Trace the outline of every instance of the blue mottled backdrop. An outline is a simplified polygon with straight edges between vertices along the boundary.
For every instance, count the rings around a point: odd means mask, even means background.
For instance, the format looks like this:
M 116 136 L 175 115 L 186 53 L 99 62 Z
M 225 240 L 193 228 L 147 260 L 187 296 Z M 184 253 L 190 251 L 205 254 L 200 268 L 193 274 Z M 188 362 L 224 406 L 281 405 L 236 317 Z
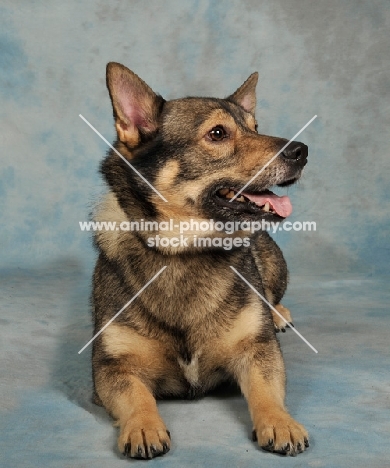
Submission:
M 104 189 L 97 170 L 107 147 L 77 115 L 82 114 L 110 141 L 114 136 L 111 107 L 105 85 L 105 65 L 114 60 L 129 66 L 166 99 L 190 95 L 227 96 L 255 70 L 260 71 L 257 114 L 260 132 L 290 138 L 315 114 L 319 115 L 299 138 L 310 146 L 309 164 L 299 185 L 287 189 L 295 210 L 290 221 L 316 221 L 316 232 L 280 232 L 275 236 L 285 253 L 291 272 L 291 284 L 285 303 L 292 308 L 297 327 L 320 350 L 317 356 L 291 333 L 280 337 L 288 371 L 288 403 L 293 415 L 307 425 L 312 437 L 312 449 L 294 460 L 282 459 L 256 450 L 249 440 L 250 424 L 244 401 L 238 394 L 213 396 L 195 403 L 163 402 L 160 407 L 175 437 L 171 454 L 152 463 L 168 466 L 240 466 L 387 467 L 387 444 L 390 434 L 388 315 L 390 177 L 389 136 L 390 3 L 385 0 L 355 0 L 316 2 L 307 0 L 157 1 L 126 0 L 98 1 L 2 1 L 0 7 L 0 94 L 1 162 L 0 171 L 1 255 L 0 404 L 2 408 L 0 464 L 6 467 L 46 467 L 125 466 L 115 449 L 115 434 L 108 417 L 89 402 L 91 387 L 88 350 L 80 356 L 76 352 L 91 336 L 88 299 L 94 256 L 89 235 L 78 228 Z

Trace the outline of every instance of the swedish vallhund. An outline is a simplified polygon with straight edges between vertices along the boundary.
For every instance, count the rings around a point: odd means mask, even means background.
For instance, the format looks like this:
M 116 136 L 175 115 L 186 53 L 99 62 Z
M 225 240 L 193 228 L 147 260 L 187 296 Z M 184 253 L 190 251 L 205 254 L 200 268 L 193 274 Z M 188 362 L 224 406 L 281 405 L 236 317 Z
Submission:
M 257 73 L 253 73 L 234 93 L 225 99 L 191 97 L 166 101 L 130 70 L 118 63 L 109 63 L 107 67 L 107 85 L 112 102 L 117 138 L 114 146 L 126 161 L 111 149 L 100 168 L 110 190 L 97 209 L 95 220 L 116 222 L 118 227 L 132 223 L 132 228 L 96 232 L 95 241 L 99 254 L 92 282 L 95 334 L 164 267 L 166 267 L 93 342 L 94 402 L 106 408 L 119 428 L 118 448 L 127 457 L 150 459 L 170 451 L 171 436 L 157 409 L 156 398 L 171 397 L 199 397 L 223 382 L 236 381 L 247 401 L 253 425 L 253 438 L 264 450 L 293 456 L 309 447 L 307 430 L 289 415 L 285 407 L 285 370 L 276 332 L 285 329 L 287 321 L 292 326 L 290 312 L 280 302 L 286 290 L 288 275 L 285 261 L 280 249 L 265 230 L 249 231 L 242 228 L 244 222 L 280 220 L 292 213 L 288 196 L 279 197 L 268 190 L 273 186 L 288 186 L 298 180 L 307 161 L 308 146 L 294 141 L 257 176 L 244 190 L 240 191 L 288 141 L 284 139 L 258 134 L 255 117 Z M 285 322 L 238 276 L 237 271 L 280 312 Z M 233 221 L 238 229 L 233 232 L 215 228 Z M 136 228 L 146 221 L 153 222 L 153 232 Z M 126 160 L 153 186 L 154 190 L 128 165 Z M 185 239 L 178 226 L 190 226 Z M 210 242 L 197 242 L 199 235 Z

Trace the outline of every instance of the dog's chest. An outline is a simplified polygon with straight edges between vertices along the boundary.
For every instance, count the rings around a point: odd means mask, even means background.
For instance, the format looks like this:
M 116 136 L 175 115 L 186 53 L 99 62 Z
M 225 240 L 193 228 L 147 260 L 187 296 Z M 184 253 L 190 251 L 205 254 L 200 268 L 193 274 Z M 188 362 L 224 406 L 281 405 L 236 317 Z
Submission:
M 198 352 L 194 355 L 192 357 L 190 361 L 186 361 L 181 358 L 178 358 L 178 363 L 182 372 L 182 378 L 184 378 L 187 383 L 186 387 L 184 391 L 188 399 L 192 399 L 200 397 L 222 382 L 227 380 L 228 376 L 224 370 L 211 362 L 212 356 L 208 355 L 207 349 L 202 352 Z
M 179 365 L 182 370 L 184 377 L 188 383 L 192 386 L 196 387 L 200 384 L 199 365 L 199 359 L 201 352 L 197 351 L 191 358 L 192 359 L 188 362 L 179 357 L 178 360 Z

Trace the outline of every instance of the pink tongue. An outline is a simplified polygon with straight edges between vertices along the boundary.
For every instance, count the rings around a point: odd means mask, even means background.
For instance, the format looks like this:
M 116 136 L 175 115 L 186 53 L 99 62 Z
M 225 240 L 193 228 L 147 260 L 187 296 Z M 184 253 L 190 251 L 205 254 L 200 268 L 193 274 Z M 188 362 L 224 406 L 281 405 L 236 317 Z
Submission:
M 243 192 L 242 194 L 257 205 L 262 206 L 268 202 L 274 211 L 281 217 L 285 218 L 291 215 L 292 211 L 292 206 L 290 200 L 288 196 L 282 196 L 280 197 L 270 192 L 260 195 L 256 195 L 250 194 Z

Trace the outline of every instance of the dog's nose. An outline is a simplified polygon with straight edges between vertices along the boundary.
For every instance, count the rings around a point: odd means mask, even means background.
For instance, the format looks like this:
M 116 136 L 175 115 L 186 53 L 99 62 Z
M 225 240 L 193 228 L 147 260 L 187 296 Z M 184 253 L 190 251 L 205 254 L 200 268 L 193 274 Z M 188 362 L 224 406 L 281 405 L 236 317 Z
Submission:
M 289 160 L 296 161 L 300 161 L 302 162 L 306 160 L 308 155 L 308 148 L 305 144 L 298 142 L 291 142 L 287 148 L 282 152 L 282 156 L 287 159 Z

